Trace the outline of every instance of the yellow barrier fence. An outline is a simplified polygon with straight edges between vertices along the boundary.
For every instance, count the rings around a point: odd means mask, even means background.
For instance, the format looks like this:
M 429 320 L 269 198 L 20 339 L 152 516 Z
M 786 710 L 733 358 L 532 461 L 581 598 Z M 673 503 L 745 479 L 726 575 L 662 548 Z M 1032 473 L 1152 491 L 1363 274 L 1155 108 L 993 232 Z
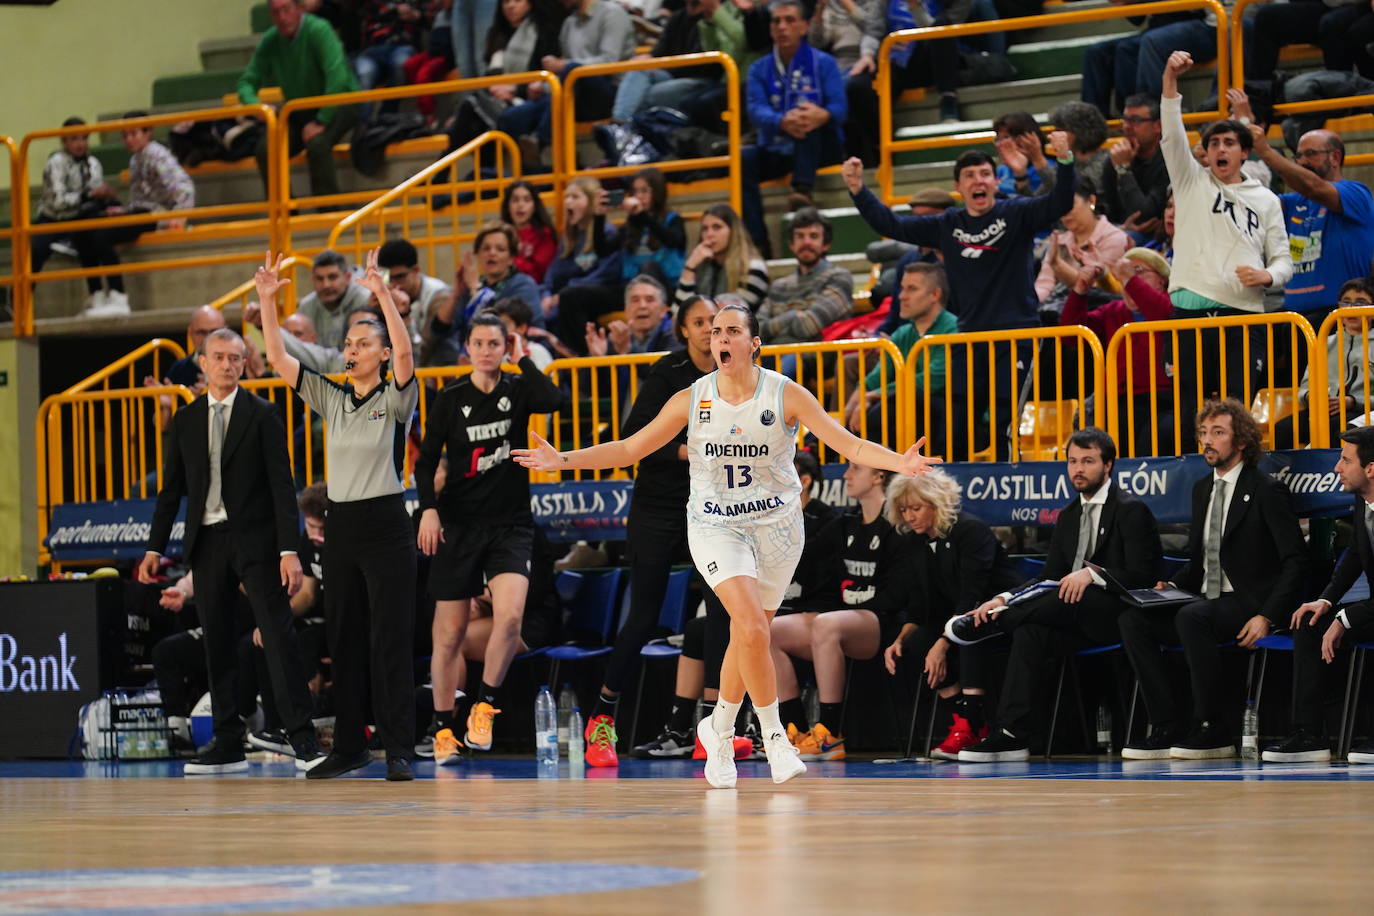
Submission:
M 1371 378 L 1371 333 L 1374 329 L 1374 307 L 1336 308 L 1325 318 L 1316 334 L 1306 379 L 1309 385 L 1307 408 L 1311 440 L 1314 447 L 1340 447 L 1338 433 L 1354 422 L 1364 426 L 1374 423 L 1374 382 Z M 1340 361 L 1333 367 L 1332 359 Z
M 161 338 L 155 338 L 66 389 L 62 394 L 72 394 L 85 391 L 100 390 L 108 391 L 118 388 L 134 388 L 142 385 L 145 378 L 150 378 L 161 382 L 172 364 L 185 356 L 187 351 L 174 341 Z
M 27 263 L 21 267 L 17 257 L 18 249 L 18 208 L 17 189 L 20 183 L 27 181 L 27 175 L 21 176 L 19 169 L 21 161 L 18 145 L 10 136 L 0 135 L 0 144 L 7 150 L 11 195 L 10 201 L 11 213 L 9 225 L 0 231 L 0 239 L 8 240 L 11 254 L 11 266 L 8 274 L 0 274 L 0 285 L 10 289 L 10 307 L 13 313 L 18 310 L 19 287 L 27 287 L 27 283 L 21 280 L 28 274 Z
M 890 204 L 894 202 L 894 155 L 899 152 L 966 144 L 986 139 L 986 134 L 964 134 L 950 137 L 897 140 L 894 136 L 893 120 L 894 96 L 891 86 L 890 51 L 897 46 L 913 42 L 948 38 L 953 39 L 995 32 L 1005 32 L 1192 10 L 1206 10 L 1215 15 L 1217 52 L 1216 63 L 1219 97 L 1223 99 L 1230 84 L 1228 18 L 1225 8 L 1216 0 L 1163 0 L 1159 2 L 1134 3 L 1087 10 L 1076 10 L 1031 16 L 895 31 L 884 37 L 878 53 L 878 67 L 874 88 L 879 98 L 879 154 L 878 181 L 882 198 Z M 1212 120 L 1218 115 L 1214 112 L 1197 112 L 1184 117 L 1186 123 Z
M 12 255 L 17 277 L 15 323 L 17 336 L 33 335 L 33 298 L 29 284 L 108 276 L 199 269 L 209 266 L 253 261 L 264 247 L 280 248 L 275 232 L 271 194 L 261 201 L 197 207 L 182 210 L 141 213 L 40 224 L 43 233 L 71 233 L 131 226 L 161 221 L 186 220 L 189 226 L 182 231 L 165 233 L 165 240 L 186 244 L 198 242 L 239 242 L 244 246 L 237 251 L 210 254 L 152 259 L 131 263 L 43 271 L 32 275 L 28 274 L 33 227 L 27 163 L 34 141 L 73 135 L 165 126 L 187 121 L 210 121 L 244 116 L 262 121 L 269 138 L 276 135 L 276 113 L 266 105 L 251 105 L 158 115 L 47 129 L 26 134 L 19 148 L 19 167 L 12 190 L 15 197 L 15 245 Z M 269 190 L 277 177 L 269 172 Z
M 1312 328 L 1300 314 L 1287 311 L 1262 314 L 1127 323 L 1113 338 L 1108 348 L 1106 385 L 1108 428 L 1123 456 L 1177 454 L 1194 439 L 1192 414 L 1201 403 L 1223 391 L 1250 407 L 1260 422 L 1266 448 L 1299 448 L 1310 441 L 1296 424 L 1283 424 L 1283 405 L 1298 402 L 1301 383 L 1299 356 L 1304 350 L 1325 366 L 1325 349 L 1316 345 Z M 1189 383 L 1161 389 L 1157 372 L 1150 372 L 1150 388 L 1128 399 L 1117 396 L 1125 385 L 1128 391 L 1137 356 L 1133 342 L 1143 335 L 1150 337 L 1143 350 L 1151 364 L 1162 359 L 1174 379 L 1191 364 L 1198 368 Z M 1252 337 L 1263 335 L 1259 345 Z
M 911 406 L 902 413 L 909 426 L 902 441 L 907 444 L 924 435 L 928 440 L 926 452 L 957 461 L 1042 460 L 1060 457 L 1063 443 L 1074 429 L 1103 423 L 1101 399 L 1092 397 L 1103 385 L 1103 349 L 1095 333 L 1081 326 L 1053 327 L 926 336 L 917 341 L 908 354 L 899 384 Z M 934 362 L 944 363 L 937 373 Z
M 740 161 L 742 108 L 739 70 L 733 59 L 717 50 L 669 57 L 657 57 L 579 66 L 566 75 L 564 87 L 569 102 L 562 109 L 562 158 L 555 158 L 555 168 L 568 177 L 585 177 L 598 179 L 629 176 L 643 166 L 614 166 L 579 170 L 576 160 L 575 106 L 571 100 L 576 81 L 596 76 L 607 76 L 643 70 L 675 69 L 692 66 L 720 66 L 725 73 L 726 108 L 721 117 L 726 122 L 730 154 L 721 156 L 687 159 L 676 158 L 667 150 L 665 158 L 652 164 L 670 179 L 675 172 L 722 168 L 727 169 L 730 204 L 737 214 L 741 211 Z

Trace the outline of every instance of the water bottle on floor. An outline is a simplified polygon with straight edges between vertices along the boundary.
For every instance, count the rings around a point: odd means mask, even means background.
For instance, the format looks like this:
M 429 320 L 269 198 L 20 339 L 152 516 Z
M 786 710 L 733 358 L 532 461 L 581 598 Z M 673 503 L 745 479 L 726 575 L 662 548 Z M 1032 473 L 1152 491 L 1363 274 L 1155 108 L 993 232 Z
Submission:
M 1113 752 L 1112 745 L 1113 729 L 1111 711 L 1108 705 L 1105 701 L 1099 704 L 1096 720 L 1096 740 L 1098 754 L 1109 754 Z
M 570 777 L 575 778 L 585 778 L 584 763 L 585 758 L 584 727 L 583 718 L 579 707 L 573 705 L 569 717 L 569 725 L 570 739 L 568 747 L 568 755 L 570 766 Z
M 554 700 L 547 685 L 542 685 L 535 700 L 536 757 L 541 766 L 556 767 L 559 758 L 556 713 Z
M 577 702 L 576 697 L 571 684 L 565 682 L 559 694 L 557 710 L 558 716 L 558 742 L 561 756 L 567 756 L 569 752 L 569 742 L 570 734 L 569 717 Z
M 1242 722 L 1241 759 L 1254 760 L 1259 760 L 1258 744 L 1259 736 L 1257 709 L 1253 700 L 1247 700 Z

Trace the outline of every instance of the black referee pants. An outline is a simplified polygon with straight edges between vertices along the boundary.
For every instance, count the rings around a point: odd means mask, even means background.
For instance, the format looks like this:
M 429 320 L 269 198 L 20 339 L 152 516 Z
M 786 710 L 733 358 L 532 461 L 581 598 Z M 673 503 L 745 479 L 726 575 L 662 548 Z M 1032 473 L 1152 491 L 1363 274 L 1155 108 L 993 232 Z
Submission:
M 369 667 L 373 719 L 389 758 L 412 758 L 415 734 L 413 651 L 416 575 L 416 548 L 414 531 L 400 494 L 349 502 L 330 502 L 325 522 L 327 549 L 324 556 L 326 621 L 329 630 L 336 715 L 334 747 L 338 755 L 356 755 L 367 748 Z

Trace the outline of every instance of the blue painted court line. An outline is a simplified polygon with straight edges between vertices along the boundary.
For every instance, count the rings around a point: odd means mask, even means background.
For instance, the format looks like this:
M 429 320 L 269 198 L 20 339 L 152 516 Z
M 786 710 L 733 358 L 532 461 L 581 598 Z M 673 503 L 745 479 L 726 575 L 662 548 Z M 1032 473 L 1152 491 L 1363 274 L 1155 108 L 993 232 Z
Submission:
M 1236 760 L 1208 761 L 1163 760 L 1159 761 L 1083 760 L 1079 759 L 995 764 L 963 764 L 951 762 L 809 762 L 806 778 L 960 779 L 1189 780 L 1244 781 L 1374 781 L 1374 766 L 1354 766 L 1343 763 L 1274 765 Z M 181 778 L 182 762 L 150 761 L 115 763 L 87 761 L 0 761 L 0 779 L 29 778 Z M 543 771 L 533 758 L 499 758 L 468 759 L 453 767 L 437 767 L 427 760 L 415 764 L 416 778 L 424 780 L 571 778 L 566 760 L 554 772 Z M 702 779 L 701 761 L 677 760 L 651 761 L 625 760 L 615 769 L 586 768 L 585 779 Z M 233 778 L 303 778 L 289 761 L 251 762 L 249 773 L 222 777 L 186 777 L 199 780 Z M 738 764 L 740 779 L 768 779 L 769 771 L 765 761 L 745 761 Z M 384 777 L 385 766 L 377 761 L 345 779 Z

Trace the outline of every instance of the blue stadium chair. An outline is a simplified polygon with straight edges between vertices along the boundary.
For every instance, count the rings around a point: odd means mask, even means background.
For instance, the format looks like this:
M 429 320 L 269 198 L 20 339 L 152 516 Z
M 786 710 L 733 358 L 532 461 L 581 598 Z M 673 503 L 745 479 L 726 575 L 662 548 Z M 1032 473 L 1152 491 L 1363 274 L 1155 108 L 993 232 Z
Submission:
M 681 634 L 685 625 L 688 589 L 690 584 L 693 567 L 677 567 L 670 572 L 657 626 L 673 635 Z M 640 649 L 641 662 L 633 716 L 630 720 L 631 724 L 629 740 L 631 748 L 636 745 L 637 727 L 641 705 L 645 676 L 645 664 L 649 659 L 666 658 L 675 658 L 681 655 L 682 649 L 661 640 L 653 640 Z M 629 589 L 627 588 L 625 598 L 626 609 L 621 610 L 622 627 L 629 601 Z
M 564 605 L 566 616 L 565 631 L 572 639 L 566 644 L 544 649 L 544 656 L 552 661 L 549 683 L 556 684 L 561 663 L 583 661 L 609 654 L 611 647 L 607 645 L 614 627 L 623 570 L 614 568 L 603 570 L 564 570 L 555 578 L 555 586 Z
M 1051 760 L 1053 743 L 1058 721 L 1066 672 L 1072 676 L 1078 707 L 1078 716 L 1080 723 L 1086 729 L 1086 714 L 1082 702 L 1082 693 L 1077 674 L 1077 669 L 1071 665 L 1074 659 L 1106 655 L 1123 649 L 1121 642 L 1108 645 L 1091 647 L 1078 650 L 1063 659 L 1060 667 L 1047 737 L 1044 759 Z M 1128 720 L 1122 743 L 1129 741 L 1134 719 L 1134 712 L 1139 692 L 1139 678 L 1134 681 L 1130 702 Z
M 1344 760 L 1349 753 L 1352 745 L 1359 694 L 1361 690 L 1366 659 L 1369 651 L 1374 649 L 1374 642 L 1356 643 L 1347 676 L 1341 724 L 1337 750 L 1339 758 Z

